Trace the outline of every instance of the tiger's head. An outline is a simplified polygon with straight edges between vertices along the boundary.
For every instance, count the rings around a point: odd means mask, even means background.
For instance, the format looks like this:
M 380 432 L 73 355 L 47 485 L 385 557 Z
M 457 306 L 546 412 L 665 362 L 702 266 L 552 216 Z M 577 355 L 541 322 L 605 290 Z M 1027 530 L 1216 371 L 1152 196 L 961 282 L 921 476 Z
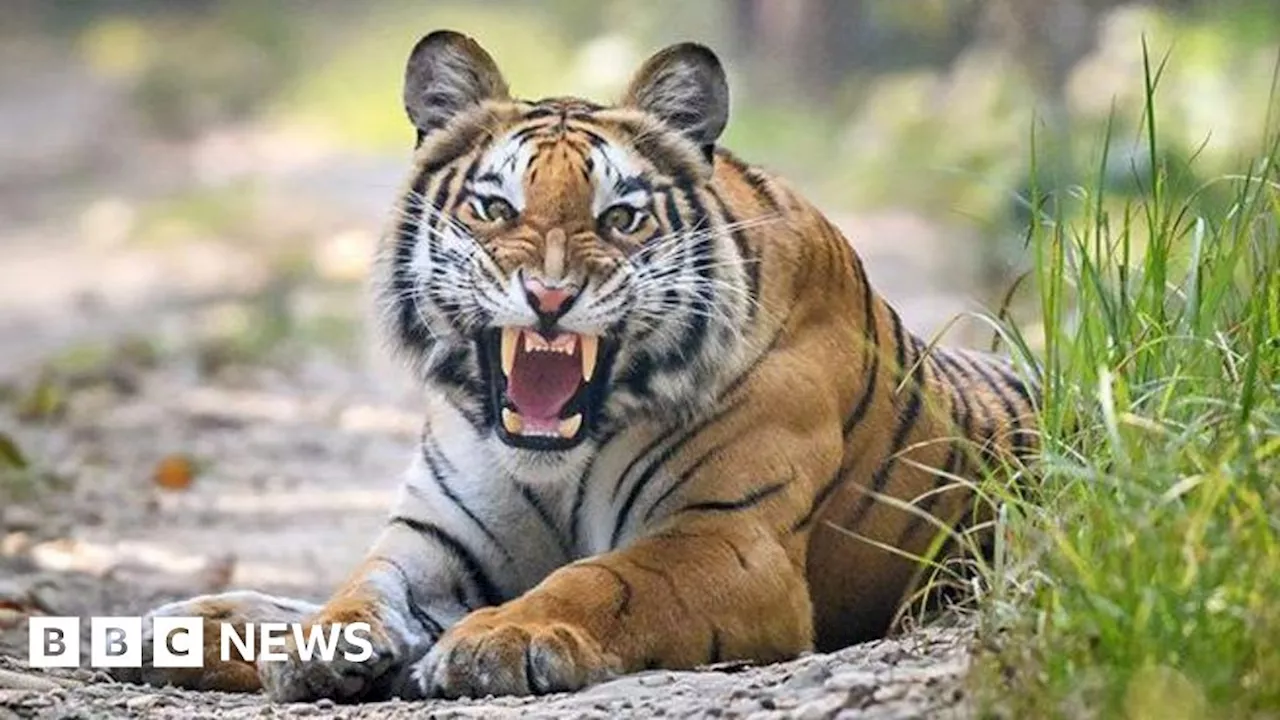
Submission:
M 379 264 L 382 313 L 393 343 L 429 382 L 443 389 L 479 430 L 490 430 L 506 445 L 537 451 L 569 450 L 589 438 L 599 439 L 636 415 L 687 416 L 711 397 L 724 370 L 738 355 L 742 332 L 754 303 L 750 266 L 735 242 L 731 213 L 710 188 L 718 138 L 727 123 L 728 91 L 722 65 L 711 50 L 696 44 L 677 44 L 653 56 L 639 69 L 620 103 L 610 108 L 572 97 L 532 101 L 514 99 L 493 60 L 472 38 L 440 30 L 421 39 L 407 62 L 403 102 L 417 133 L 415 167 Z

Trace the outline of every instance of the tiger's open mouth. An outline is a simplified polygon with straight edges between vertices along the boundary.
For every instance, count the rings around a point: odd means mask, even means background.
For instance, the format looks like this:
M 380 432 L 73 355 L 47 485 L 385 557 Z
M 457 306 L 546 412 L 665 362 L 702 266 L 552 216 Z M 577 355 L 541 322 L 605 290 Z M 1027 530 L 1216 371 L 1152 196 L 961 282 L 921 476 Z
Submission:
M 486 332 L 480 343 L 481 353 L 489 367 L 490 398 L 499 436 L 507 444 L 517 447 L 541 450 L 562 450 L 574 447 L 585 438 L 597 421 L 604 394 L 605 367 L 609 354 L 609 343 L 598 336 L 561 332 L 548 337 L 535 328 L 506 327 Z

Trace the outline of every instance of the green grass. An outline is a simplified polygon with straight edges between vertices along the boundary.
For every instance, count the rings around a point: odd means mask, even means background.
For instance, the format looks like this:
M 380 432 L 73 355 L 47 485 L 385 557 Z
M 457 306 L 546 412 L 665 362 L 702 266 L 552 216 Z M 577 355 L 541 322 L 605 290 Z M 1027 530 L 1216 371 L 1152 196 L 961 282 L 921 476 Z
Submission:
M 1049 194 L 1029 232 L 1044 335 L 1028 365 L 1043 379 L 1042 426 L 1044 449 L 1036 483 L 1019 497 L 1003 496 L 998 561 L 987 567 L 980 652 L 973 679 L 987 713 L 1008 717 L 1246 718 L 1280 715 L 1280 154 L 1274 116 L 1258 118 L 1271 142 L 1240 162 L 1240 173 L 1215 181 L 1213 191 L 1230 188 L 1224 203 L 1205 203 L 1206 188 L 1188 186 L 1157 162 L 1133 177 L 1142 190 L 1118 204 L 1087 187 Z M 1137 135 L 1152 158 L 1161 158 L 1159 116 L 1147 111 Z M 1153 109 L 1163 65 L 1148 57 L 1145 79 L 1146 106 Z M 1039 343 L 1009 328 L 1006 338 L 1025 359 Z M 1125 130 L 1109 126 L 1096 167 L 1107 168 L 1111 135 Z

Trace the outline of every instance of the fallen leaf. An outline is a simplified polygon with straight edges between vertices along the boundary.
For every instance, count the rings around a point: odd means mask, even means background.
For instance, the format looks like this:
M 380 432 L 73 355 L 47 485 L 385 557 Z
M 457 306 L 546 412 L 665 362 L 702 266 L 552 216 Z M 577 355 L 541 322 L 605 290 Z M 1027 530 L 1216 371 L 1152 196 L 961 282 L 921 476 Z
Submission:
M 15 469 L 24 469 L 29 464 L 13 439 L 4 433 L 0 433 L 0 468 Z
M 197 468 L 195 463 L 190 456 L 183 454 L 172 454 L 163 458 L 157 463 L 153 475 L 153 481 L 159 487 L 166 490 L 180 491 L 188 489 L 193 483 Z

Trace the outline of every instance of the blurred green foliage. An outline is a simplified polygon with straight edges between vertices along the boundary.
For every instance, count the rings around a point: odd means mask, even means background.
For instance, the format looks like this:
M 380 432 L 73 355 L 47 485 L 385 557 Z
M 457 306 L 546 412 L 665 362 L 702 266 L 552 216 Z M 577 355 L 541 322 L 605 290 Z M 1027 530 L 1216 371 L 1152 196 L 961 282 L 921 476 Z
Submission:
M 1053 171 L 1063 184 L 1083 181 L 1085 164 L 1072 162 L 1112 116 L 1131 124 L 1141 112 L 1141 89 L 1134 81 L 1144 38 L 1155 56 L 1174 51 L 1160 81 L 1168 90 L 1159 109 L 1169 153 L 1187 159 L 1197 154 L 1201 180 L 1227 168 L 1243 149 L 1257 146 L 1257 124 L 1241 121 L 1264 114 L 1280 40 L 1280 6 L 1270 0 L 1179 0 L 1152 5 L 1099 0 L 799 0 L 785 4 L 737 0 L 692 3 L 558 0 L 534 3 L 505 0 L 421 2 L 382 0 L 357 4 L 323 0 L 304 4 L 245 0 L 118 0 L 100 3 L 26 3 L 46 29 L 69 37 L 94 68 L 127 82 L 157 134 L 185 138 L 220 123 L 255 122 L 313 130 L 339 146 L 361 151 L 405 152 L 412 137 L 399 101 L 403 61 L 414 40 L 432 28 L 451 27 L 473 34 L 494 54 L 517 94 L 530 97 L 575 93 L 607 99 L 618 94 L 628 74 L 648 52 L 667 42 L 692 38 L 712 44 L 728 58 L 736 100 L 726 142 L 744 155 L 778 169 L 835 206 L 857 208 L 897 206 L 989 230 L 1018 224 L 1029 181 L 1027 159 L 1032 131 L 1063 146 Z M 1129 182 L 1128 149 L 1117 147 L 1116 189 Z

